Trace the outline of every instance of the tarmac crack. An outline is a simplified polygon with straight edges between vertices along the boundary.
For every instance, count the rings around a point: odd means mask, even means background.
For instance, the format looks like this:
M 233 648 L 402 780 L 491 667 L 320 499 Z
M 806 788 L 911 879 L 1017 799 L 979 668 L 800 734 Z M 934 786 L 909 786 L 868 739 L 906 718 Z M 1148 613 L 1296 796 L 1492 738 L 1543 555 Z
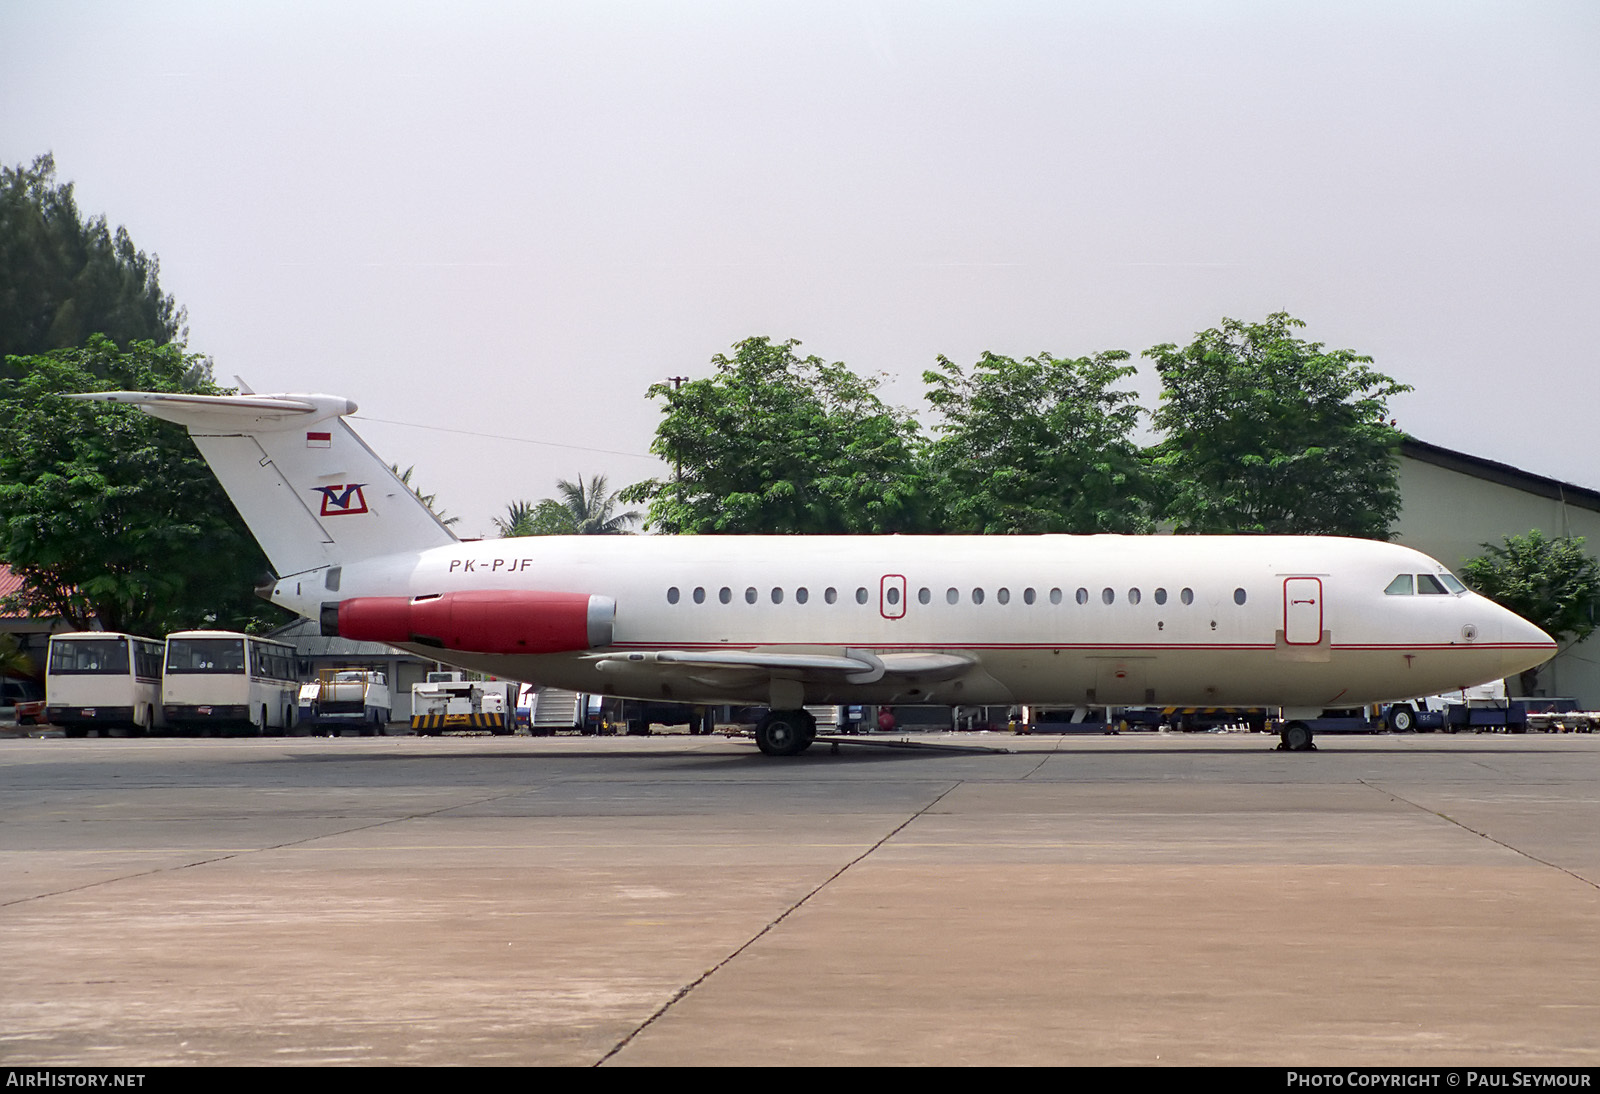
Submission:
M 1020 780 L 1025 781 L 1041 770 L 1051 758 L 1063 753 L 1066 738 L 1063 734 L 1058 740 L 1054 748 L 1040 753 L 1038 761 L 1027 772 L 1020 776 Z
M 1423 812 L 1436 817 L 1475 836 L 1529 860 L 1562 873 L 1587 886 L 1600 890 L 1600 883 L 1557 863 L 1550 861 L 1469 825 L 1449 815 L 1410 799 L 1399 793 L 1363 779 L 1361 783 Z
M 877 851 L 915 821 L 928 813 L 962 783 L 958 781 L 953 783 L 796 901 L 735 949 L 692 981 L 681 988 L 591 1066 L 598 1067 L 604 1065 L 691 993 L 769 934 L 793 914 L 849 871 Z

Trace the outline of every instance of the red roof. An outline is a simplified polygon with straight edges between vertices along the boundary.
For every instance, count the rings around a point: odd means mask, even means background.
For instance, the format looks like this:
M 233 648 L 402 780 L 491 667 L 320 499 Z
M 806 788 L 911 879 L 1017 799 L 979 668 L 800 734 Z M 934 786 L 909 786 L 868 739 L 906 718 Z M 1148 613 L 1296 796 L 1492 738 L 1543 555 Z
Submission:
M 21 589 L 23 583 L 22 579 L 13 572 L 8 565 L 0 562 L 0 601 Z

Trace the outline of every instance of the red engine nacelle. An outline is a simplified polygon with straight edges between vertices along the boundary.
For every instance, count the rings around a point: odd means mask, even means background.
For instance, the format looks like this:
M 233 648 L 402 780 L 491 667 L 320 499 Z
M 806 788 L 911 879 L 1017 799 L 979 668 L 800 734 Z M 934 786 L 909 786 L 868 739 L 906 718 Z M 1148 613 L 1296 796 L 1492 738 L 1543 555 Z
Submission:
M 610 645 L 616 604 L 610 598 L 577 593 L 512 590 L 476 590 L 414 597 L 354 597 L 324 608 L 324 634 L 333 629 L 339 636 L 356 640 L 427 645 L 452 650 L 497 654 L 534 654 L 580 651 Z M 328 628 L 330 611 L 336 607 L 335 628 Z

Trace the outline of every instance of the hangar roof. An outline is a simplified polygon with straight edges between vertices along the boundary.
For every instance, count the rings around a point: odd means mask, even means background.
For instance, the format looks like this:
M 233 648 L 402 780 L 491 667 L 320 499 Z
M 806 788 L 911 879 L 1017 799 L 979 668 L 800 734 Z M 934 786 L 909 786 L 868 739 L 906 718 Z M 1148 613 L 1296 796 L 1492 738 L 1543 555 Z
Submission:
M 1453 471 L 1543 497 L 1553 499 L 1575 507 L 1600 512 L 1600 491 L 1535 474 L 1509 465 L 1445 448 L 1407 436 L 1401 443 L 1400 453 L 1404 457 L 1435 465 Z

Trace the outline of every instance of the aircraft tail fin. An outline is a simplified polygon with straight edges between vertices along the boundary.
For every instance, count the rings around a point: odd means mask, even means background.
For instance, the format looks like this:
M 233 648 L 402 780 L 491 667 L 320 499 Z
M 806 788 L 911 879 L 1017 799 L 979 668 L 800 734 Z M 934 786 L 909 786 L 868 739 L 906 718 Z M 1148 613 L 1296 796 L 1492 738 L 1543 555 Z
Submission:
M 135 405 L 149 414 L 184 425 L 280 577 L 407 550 L 421 550 L 457 542 L 455 536 L 342 419 L 357 409 L 351 400 L 327 395 L 253 395 L 218 396 L 140 392 L 97 392 L 74 396 L 81 399 Z

